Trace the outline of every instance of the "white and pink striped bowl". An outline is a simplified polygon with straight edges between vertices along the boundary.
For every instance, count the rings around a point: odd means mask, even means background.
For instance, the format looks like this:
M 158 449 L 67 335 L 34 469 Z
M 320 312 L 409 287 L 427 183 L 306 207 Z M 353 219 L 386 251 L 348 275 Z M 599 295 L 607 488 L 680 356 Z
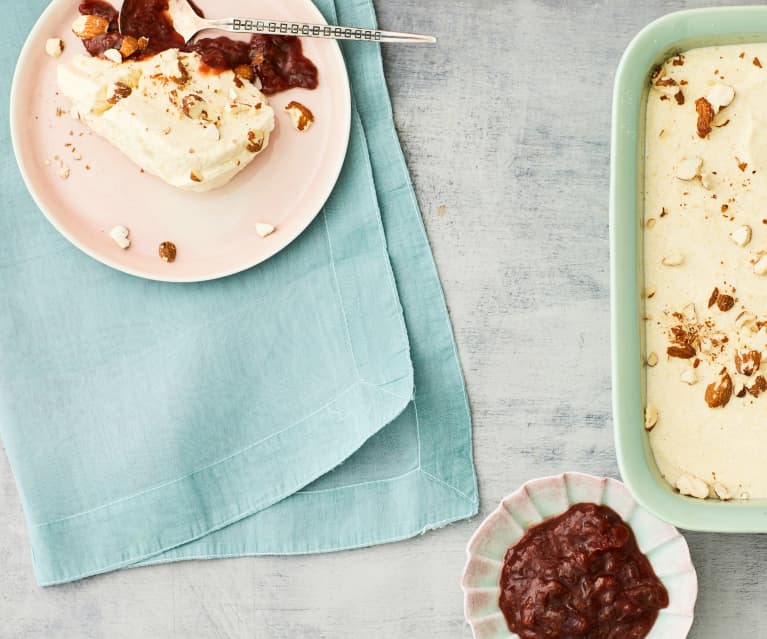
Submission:
M 578 473 L 566 473 L 561 475 L 532 480 L 510 495 L 486 518 L 469 542 L 467 549 L 468 558 L 462 581 L 466 619 L 472 627 L 475 639 L 519 639 L 518 635 L 510 631 L 499 606 L 501 569 L 506 551 L 518 541 L 527 529 L 551 517 L 564 513 L 573 504 L 587 502 L 605 505 L 613 509 L 631 526 L 640 549 L 648 558 L 655 572 L 669 592 L 670 605 L 661 611 L 647 639 L 685 639 L 692 624 L 698 588 L 696 572 L 691 560 L 687 543 L 676 528 L 654 517 L 635 502 L 624 485 L 617 480 Z

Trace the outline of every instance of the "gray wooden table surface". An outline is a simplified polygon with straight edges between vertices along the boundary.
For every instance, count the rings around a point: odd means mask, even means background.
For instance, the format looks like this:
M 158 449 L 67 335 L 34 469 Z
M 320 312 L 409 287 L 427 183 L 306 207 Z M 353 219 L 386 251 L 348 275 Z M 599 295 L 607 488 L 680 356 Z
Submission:
M 651 19 L 675 9 L 714 5 L 722 2 L 654 0 L 376 0 L 380 23 L 387 28 L 433 32 L 442 39 L 434 49 L 391 46 L 384 51 L 395 115 L 449 303 L 472 402 L 483 515 L 526 479 L 570 469 L 617 476 L 611 429 L 609 336 L 608 199 L 609 122 L 612 82 L 619 57 L 632 36 Z M 92 637 L 312 639 L 458 639 L 472 636 L 463 620 L 460 581 L 465 544 L 480 518 L 398 544 L 326 556 L 244 559 L 188 563 L 120 572 L 45 591 L 34 585 L 23 516 L 6 458 L 0 455 L 0 637 Z M 693 639 L 767 638 L 766 595 L 767 537 L 687 534 L 701 584 Z

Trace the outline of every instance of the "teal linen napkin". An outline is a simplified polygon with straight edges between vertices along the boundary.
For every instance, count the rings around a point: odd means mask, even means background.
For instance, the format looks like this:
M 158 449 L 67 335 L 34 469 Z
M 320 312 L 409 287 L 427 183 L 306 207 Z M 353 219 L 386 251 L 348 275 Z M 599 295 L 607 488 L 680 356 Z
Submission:
M 15 476 L 27 518 L 36 576 L 41 585 L 57 584 L 116 569 L 159 562 L 240 555 L 325 552 L 400 540 L 477 513 L 478 503 L 467 399 L 444 300 L 395 131 L 378 47 L 349 44 L 345 50 L 354 97 L 351 143 L 344 170 L 333 195 L 311 227 L 285 251 L 250 271 L 218 281 L 192 285 L 172 285 L 131 278 L 91 260 L 58 235 L 32 203 L 13 160 L 7 123 L 0 133 L 0 196 L 0 434 Z M 24 38 L 47 3 L 34 0 L 15 8 L 0 47 L 0 98 L 6 124 L 11 71 Z M 371 0 L 320 0 L 317 4 L 330 22 L 375 26 Z

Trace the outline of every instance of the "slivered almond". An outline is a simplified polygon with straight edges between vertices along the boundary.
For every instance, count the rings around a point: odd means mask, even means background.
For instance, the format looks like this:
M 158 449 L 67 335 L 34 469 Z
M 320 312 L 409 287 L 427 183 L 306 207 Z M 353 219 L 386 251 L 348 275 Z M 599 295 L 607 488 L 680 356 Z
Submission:
M 715 115 L 714 109 L 709 101 L 705 98 L 700 98 L 695 101 L 696 111 L 698 115 L 697 124 L 697 133 L 700 138 L 705 138 L 711 133 L 713 120 Z

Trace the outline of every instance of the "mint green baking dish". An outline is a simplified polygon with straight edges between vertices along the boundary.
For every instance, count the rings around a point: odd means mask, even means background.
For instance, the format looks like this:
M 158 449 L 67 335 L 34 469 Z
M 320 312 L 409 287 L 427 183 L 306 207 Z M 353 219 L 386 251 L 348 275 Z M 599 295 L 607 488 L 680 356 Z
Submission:
M 642 363 L 643 342 L 642 311 L 642 234 L 644 123 L 650 73 L 656 65 L 679 52 L 697 47 L 741 43 L 767 42 L 767 6 L 752 7 L 724 7 L 684 11 L 667 15 L 650 24 L 636 36 L 625 51 L 616 74 L 613 108 L 610 205 L 612 357 L 613 402 L 616 451 L 623 480 L 636 500 L 655 515 L 681 528 L 717 532 L 767 532 L 767 499 L 738 502 L 702 501 L 679 495 L 663 479 L 655 463 L 643 424 L 644 374 Z

